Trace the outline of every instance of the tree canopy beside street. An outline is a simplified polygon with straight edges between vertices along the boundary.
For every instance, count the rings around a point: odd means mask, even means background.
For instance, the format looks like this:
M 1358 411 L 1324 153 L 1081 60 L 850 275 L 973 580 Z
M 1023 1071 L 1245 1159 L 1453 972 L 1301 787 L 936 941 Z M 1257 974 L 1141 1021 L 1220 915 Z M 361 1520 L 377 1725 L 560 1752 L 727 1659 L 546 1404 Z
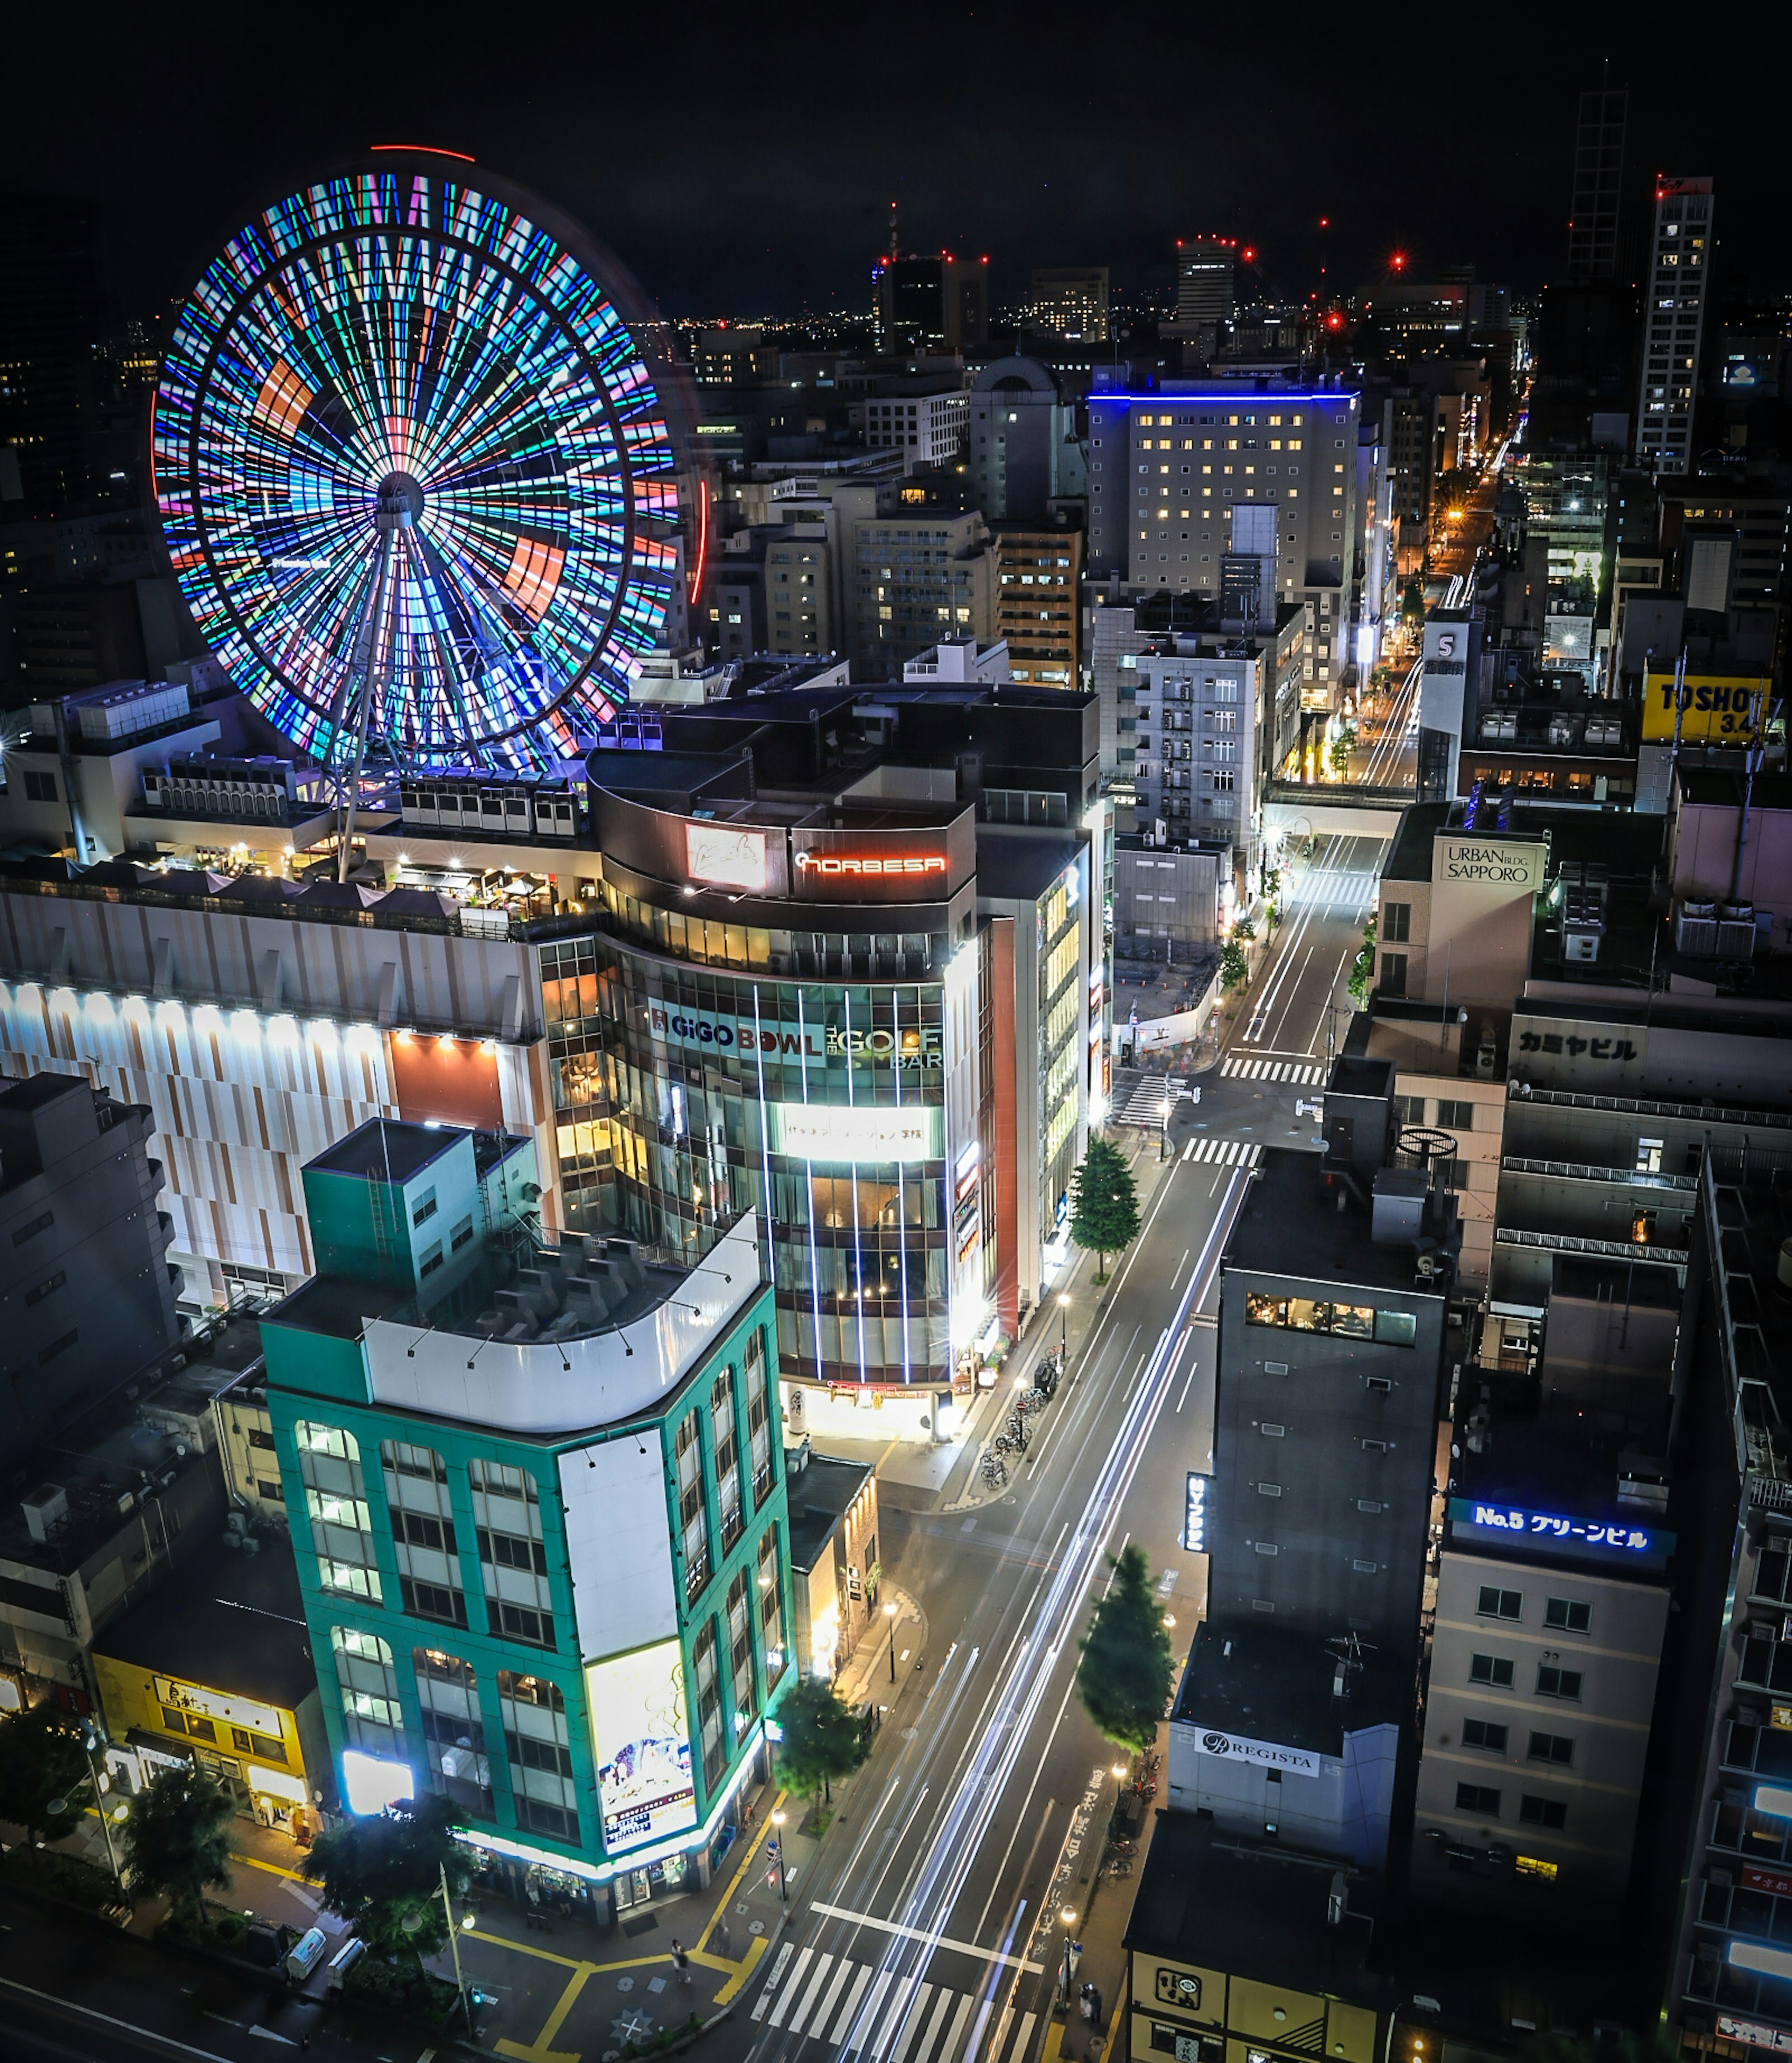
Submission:
M 1122 1253 L 1138 1235 L 1141 1217 L 1132 1171 L 1122 1152 L 1109 1140 L 1092 1136 L 1083 1160 L 1072 1178 L 1070 1237 L 1079 1248 L 1098 1253 L 1097 1285 L 1105 1281 L 1107 1256 Z
M 1149 1565 L 1142 1549 L 1134 1542 L 1109 1560 L 1113 1578 L 1082 1643 L 1076 1679 L 1078 1691 L 1092 1719 L 1105 1738 L 1136 1754 L 1150 1747 L 1167 1710 L 1173 1681 L 1172 1647 L 1160 1603 L 1151 1587 Z
M 72 1796 L 83 1792 L 91 1779 L 87 1756 L 54 1706 L 41 1705 L 0 1720 L 0 1819 L 21 1827 L 34 1839 L 46 1839 L 71 1831 L 79 1808 Z
M 464 1892 L 469 1876 L 465 1852 L 453 1837 L 452 1809 L 445 1799 L 430 1794 L 414 1802 L 329 1828 L 317 1836 L 302 1867 L 304 1877 L 320 1886 L 327 1906 L 344 1918 L 371 1950 L 414 1968 L 447 1940 L 448 1916 L 441 1896 L 444 1870 L 453 1895 Z
M 777 1718 L 784 1735 L 777 1757 L 778 1780 L 793 1796 L 808 1797 L 852 1773 L 865 1762 L 871 1747 L 869 1723 L 856 1715 L 839 1699 L 832 1685 L 805 1677 L 792 1687 L 778 1707 Z
M 123 1860 L 130 1874 L 132 1894 L 167 1895 L 173 1920 L 193 1925 L 203 1920 L 204 1894 L 208 1888 L 226 1888 L 231 1882 L 228 1824 L 235 1812 L 232 1801 L 218 1783 L 207 1773 L 191 1766 L 161 1771 L 132 1801 L 124 1826 Z

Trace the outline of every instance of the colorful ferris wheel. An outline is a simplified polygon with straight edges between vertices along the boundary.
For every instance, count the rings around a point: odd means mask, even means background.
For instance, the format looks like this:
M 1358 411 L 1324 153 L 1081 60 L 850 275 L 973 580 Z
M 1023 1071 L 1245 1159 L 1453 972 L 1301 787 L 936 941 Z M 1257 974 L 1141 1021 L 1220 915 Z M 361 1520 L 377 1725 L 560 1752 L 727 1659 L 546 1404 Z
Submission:
M 153 452 L 157 498 L 175 574 L 200 633 L 235 683 L 286 736 L 325 766 L 359 768 L 364 755 L 413 766 L 462 764 L 541 767 L 565 756 L 622 701 L 670 609 L 682 606 L 680 461 L 657 319 L 612 259 L 540 204 L 443 154 L 397 152 L 290 195 L 249 222 L 207 269 L 175 321 L 154 408 Z

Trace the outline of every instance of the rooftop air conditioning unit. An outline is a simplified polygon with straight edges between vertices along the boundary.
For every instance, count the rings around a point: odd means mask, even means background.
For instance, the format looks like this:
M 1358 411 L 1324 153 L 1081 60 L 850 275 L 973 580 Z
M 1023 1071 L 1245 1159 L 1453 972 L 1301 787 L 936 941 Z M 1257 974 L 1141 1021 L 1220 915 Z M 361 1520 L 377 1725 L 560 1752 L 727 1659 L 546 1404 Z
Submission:
M 1751 959 L 1754 953 L 1757 935 L 1753 904 L 1722 904 L 1718 905 L 1715 950 L 1718 956 L 1728 959 Z
M 1714 903 L 1688 901 L 1681 904 L 1675 916 L 1675 946 L 1681 954 L 1695 956 L 1708 956 L 1716 952 L 1718 943 L 1717 913 Z

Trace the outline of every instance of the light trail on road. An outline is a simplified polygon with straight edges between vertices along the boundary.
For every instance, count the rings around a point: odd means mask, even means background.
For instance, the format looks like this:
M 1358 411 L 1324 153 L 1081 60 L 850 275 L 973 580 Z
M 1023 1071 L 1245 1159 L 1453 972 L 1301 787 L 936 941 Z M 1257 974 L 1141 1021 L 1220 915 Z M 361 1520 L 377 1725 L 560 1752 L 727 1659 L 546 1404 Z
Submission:
M 1163 1329 L 1123 1414 L 1049 1581 L 1042 1575 L 1021 1635 L 1005 1658 L 990 1658 L 998 1673 L 986 1699 L 974 1744 L 941 1786 L 925 1850 L 915 1863 L 893 1924 L 908 1931 L 891 1936 L 862 2006 L 832 2050 L 872 2063 L 901 2040 L 920 2004 L 920 1988 L 1025 1748 L 1105 1552 L 1120 1511 L 1195 1330 L 1190 1317 L 1207 1298 L 1250 1173 L 1240 1166 L 1230 1176 L 1227 1189 L 1169 1325 Z M 953 1702 L 964 1699 L 980 1658 L 973 1649 L 953 1686 Z M 993 1989 L 983 1985 L 982 2017 L 964 2057 L 974 2057 L 993 2001 Z M 1029 1938 L 1037 1944 L 1042 1919 L 1049 1932 L 1051 1916 L 1035 1914 Z M 1004 1933 L 1018 1936 L 1025 1910 L 1017 1908 Z M 776 2039 L 768 2031 L 754 2047 L 755 2059 Z

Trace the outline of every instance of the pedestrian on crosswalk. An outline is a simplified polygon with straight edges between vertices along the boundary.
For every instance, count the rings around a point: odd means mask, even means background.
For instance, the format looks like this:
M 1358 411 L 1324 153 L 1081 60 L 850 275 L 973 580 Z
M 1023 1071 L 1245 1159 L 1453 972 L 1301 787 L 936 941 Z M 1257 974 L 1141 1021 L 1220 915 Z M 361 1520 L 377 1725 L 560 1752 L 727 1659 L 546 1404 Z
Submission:
M 671 1956 L 680 1984 L 684 1989 L 689 1989 L 691 1982 L 689 1970 L 689 1955 L 675 1937 L 671 1943 Z

